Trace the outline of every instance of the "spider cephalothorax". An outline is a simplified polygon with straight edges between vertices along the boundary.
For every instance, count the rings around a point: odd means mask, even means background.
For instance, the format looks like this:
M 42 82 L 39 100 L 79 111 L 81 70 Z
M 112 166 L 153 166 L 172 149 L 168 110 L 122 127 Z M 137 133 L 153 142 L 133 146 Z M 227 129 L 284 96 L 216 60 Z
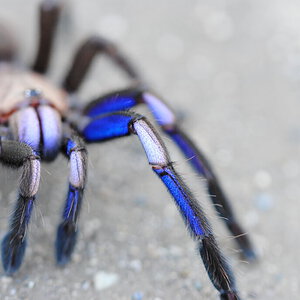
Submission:
M 40 161 L 52 161 L 61 152 L 70 160 L 69 187 L 61 222 L 58 228 L 56 242 L 56 256 L 58 264 L 63 265 L 69 261 L 76 242 L 78 218 L 86 182 L 87 160 L 86 143 L 102 142 L 133 134 L 138 136 L 153 170 L 166 186 L 173 198 L 192 236 L 198 244 L 199 252 L 211 281 L 219 292 L 221 299 L 238 299 L 234 279 L 229 266 L 219 250 L 210 226 L 200 205 L 173 166 L 164 143 L 154 128 L 146 118 L 130 110 L 141 103 L 147 105 L 162 129 L 175 142 L 197 172 L 207 180 L 207 188 L 218 214 L 222 217 L 231 233 L 235 236 L 244 256 L 249 259 L 255 257 L 250 242 L 238 223 L 211 167 L 201 152 L 178 125 L 174 114 L 166 104 L 150 90 L 146 86 L 139 75 L 130 63 L 111 42 L 99 37 L 88 38 L 79 48 L 61 87 L 54 87 L 43 75 L 47 70 L 55 29 L 58 19 L 60 8 L 56 1 L 44 1 L 41 6 L 40 15 L 41 17 L 39 47 L 36 59 L 30 71 L 17 69 L 13 63 L 14 53 L 13 48 L 0 47 L 0 162 L 11 167 L 21 167 L 22 171 L 16 207 L 10 223 L 8 232 L 2 241 L 2 263 L 7 274 L 12 274 L 18 270 L 22 262 L 26 246 L 26 233 L 40 180 Z M 130 88 L 101 96 L 82 108 L 69 108 L 67 102 L 68 95 L 76 93 L 87 72 L 95 56 L 103 53 L 115 62 L 129 77 L 134 82 Z

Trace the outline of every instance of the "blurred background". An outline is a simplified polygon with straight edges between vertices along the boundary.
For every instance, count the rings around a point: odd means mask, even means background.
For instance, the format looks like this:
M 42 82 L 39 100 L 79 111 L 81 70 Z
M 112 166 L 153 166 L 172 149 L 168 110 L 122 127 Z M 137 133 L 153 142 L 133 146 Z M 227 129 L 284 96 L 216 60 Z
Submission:
M 242 299 L 296 299 L 299 295 L 299 254 L 300 142 L 299 98 L 300 94 L 300 3 L 296 1 L 263 0 L 167 1 L 90 1 L 70 0 L 66 2 L 49 74 L 54 82 L 61 82 L 78 43 L 91 34 L 103 35 L 117 43 L 132 60 L 149 83 L 172 107 L 179 116 L 180 123 L 209 158 L 231 200 L 237 215 L 251 237 L 259 255 L 258 263 L 251 265 L 241 260 L 232 238 L 212 209 L 205 191 L 205 182 L 197 176 L 168 138 L 165 139 L 173 160 L 206 210 L 220 245 L 233 267 Z M 53 246 L 55 234 L 67 188 L 68 164 L 61 156 L 55 163 L 43 165 L 39 196 L 30 228 L 29 244 L 23 266 L 14 279 L 0 275 L 0 299 L 127 299 L 137 300 L 190 299 L 219 299 L 212 286 L 171 198 L 149 167 L 143 151 L 136 138 L 132 137 L 89 147 L 89 180 L 80 223 L 80 235 L 73 261 L 63 270 L 55 266 Z M 19 46 L 20 61 L 28 63 L 33 60 L 36 47 L 39 0 L 0 0 L 0 20 L 11 29 Z M 109 90 L 127 86 L 128 82 L 114 65 L 101 57 L 93 67 L 80 94 L 83 103 Z M 5 233 L 9 216 L 15 199 L 19 173 L 1 167 L 0 219 L 1 235 Z M 146 109 L 142 108 L 140 112 L 150 117 Z

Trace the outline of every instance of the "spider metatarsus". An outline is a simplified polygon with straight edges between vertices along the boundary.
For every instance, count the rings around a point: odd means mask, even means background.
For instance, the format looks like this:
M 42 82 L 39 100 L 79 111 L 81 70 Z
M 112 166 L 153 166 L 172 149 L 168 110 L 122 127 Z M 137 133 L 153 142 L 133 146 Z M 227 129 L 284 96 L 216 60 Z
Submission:
M 61 151 L 70 161 L 69 187 L 61 222 L 58 227 L 56 241 L 56 257 L 58 265 L 64 265 L 70 260 L 77 239 L 77 223 L 86 182 L 87 158 L 86 143 L 102 142 L 129 135 L 137 135 L 143 147 L 151 167 L 165 185 L 174 199 L 176 204 L 193 239 L 197 242 L 199 252 L 211 281 L 220 294 L 221 299 L 239 299 L 233 275 L 230 268 L 219 249 L 208 221 L 200 205 L 173 166 L 163 141 L 154 128 L 144 116 L 134 113 L 131 109 L 140 104 L 145 104 L 153 114 L 157 123 L 182 151 L 198 174 L 206 179 L 208 192 L 217 212 L 222 218 L 237 242 L 244 257 L 254 259 L 255 255 L 249 240 L 238 223 L 210 165 L 201 152 L 177 124 L 175 115 L 165 103 L 143 84 L 140 76 L 130 63 L 113 43 L 100 37 L 89 37 L 78 49 L 61 87 L 55 87 L 43 75 L 47 70 L 56 28 L 61 8 L 57 1 L 43 1 L 40 10 L 40 34 L 38 51 L 31 71 L 21 69 L 14 64 L 15 52 L 9 37 L 3 38 L 0 48 L 0 162 L 9 167 L 22 169 L 16 206 L 9 225 L 9 229 L 2 242 L 2 262 L 6 274 L 11 275 L 17 271 L 21 265 L 25 253 L 27 229 L 39 186 L 41 161 L 53 161 Z M 126 73 L 134 83 L 130 88 L 101 96 L 80 108 L 68 107 L 68 97 L 77 92 L 86 75 L 95 56 L 103 53 Z

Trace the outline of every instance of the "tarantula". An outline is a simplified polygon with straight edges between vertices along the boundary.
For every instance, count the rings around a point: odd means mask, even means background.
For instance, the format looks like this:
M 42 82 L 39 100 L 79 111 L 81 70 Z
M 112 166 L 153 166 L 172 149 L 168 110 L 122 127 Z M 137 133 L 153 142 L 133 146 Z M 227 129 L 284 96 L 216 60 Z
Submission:
M 87 157 L 86 144 L 106 141 L 129 135 L 137 135 L 143 147 L 152 169 L 162 181 L 172 196 L 192 237 L 198 244 L 199 252 L 211 281 L 220 294 L 221 299 L 239 299 L 233 275 L 229 266 L 220 251 L 208 221 L 200 205 L 180 176 L 175 170 L 163 141 L 149 121 L 143 116 L 130 110 L 140 104 L 146 104 L 162 129 L 178 146 L 198 174 L 205 178 L 209 194 L 215 208 L 224 221 L 240 247 L 244 256 L 251 259 L 255 257 L 250 241 L 237 221 L 229 204 L 208 161 L 187 135 L 183 132 L 170 108 L 143 83 L 141 77 L 129 61 L 112 42 L 100 37 L 89 37 L 77 50 L 69 71 L 60 87 L 53 86 L 44 75 L 47 70 L 56 28 L 61 8 L 58 1 L 46 1 L 41 2 L 40 13 L 40 30 L 39 45 L 35 61 L 29 70 L 20 69 L 14 63 L 15 51 L 8 41 L 0 50 L 0 160 L 4 165 L 14 168 L 22 168 L 22 172 L 15 209 L 10 222 L 8 231 L 2 242 L 2 261 L 5 272 L 10 275 L 16 272 L 22 263 L 26 247 L 26 233 L 39 186 L 41 161 L 53 161 L 61 151 L 70 160 L 69 186 L 61 222 L 58 227 L 56 241 L 56 257 L 58 265 L 65 265 L 71 258 L 77 239 L 77 224 L 87 178 Z M 101 96 L 82 107 L 69 107 L 68 100 L 72 94 L 76 93 L 84 79 L 95 56 L 103 53 L 126 73 L 133 82 L 132 86 L 125 90 L 120 90 Z

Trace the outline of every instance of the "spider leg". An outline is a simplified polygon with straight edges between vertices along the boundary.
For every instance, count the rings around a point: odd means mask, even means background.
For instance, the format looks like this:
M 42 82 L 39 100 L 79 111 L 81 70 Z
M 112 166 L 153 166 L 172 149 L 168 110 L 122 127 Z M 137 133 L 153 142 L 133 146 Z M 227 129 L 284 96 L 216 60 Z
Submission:
M 243 256 L 249 260 L 254 260 L 256 255 L 252 245 L 248 237 L 242 227 L 238 222 L 226 195 L 224 192 L 214 171 L 203 153 L 180 127 L 177 122 L 175 115 L 165 102 L 164 102 L 152 93 L 144 91 L 143 87 L 136 87 L 110 93 L 95 100 L 90 102 L 83 110 L 83 115 L 90 117 L 95 117 L 110 112 L 115 112 L 121 110 L 127 110 L 137 105 L 142 103 L 146 104 L 165 133 L 167 133 L 181 150 L 197 173 L 207 180 L 207 187 L 209 195 L 215 209 L 226 225 L 229 231 L 232 233 L 242 252 Z
M 39 73 L 44 73 L 47 71 L 51 53 L 54 38 L 57 25 L 58 24 L 59 16 L 61 10 L 61 6 L 58 0 L 44 0 L 40 6 L 40 29 L 39 44 L 35 60 L 31 69 Z
M 76 92 L 83 81 L 95 56 L 99 54 L 105 54 L 114 62 L 132 79 L 136 82 L 141 82 L 140 76 L 135 69 L 131 63 L 118 49 L 113 43 L 101 37 L 93 36 L 89 38 L 80 46 L 75 55 L 70 69 L 67 74 L 63 83 L 63 87 L 65 88 L 67 92 L 72 93 Z
M 63 219 L 58 228 L 56 240 L 56 260 L 59 265 L 64 265 L 68 263 L 75 247 L 77 235 L 77 221 L 79 214 L 86 180 L 87 162 L 87 153 L 84 142 L 75 132 L 72 132 L 65 140 L 63 144 L 63 152 L 69 158 L 70 163 L 69 187 L 62 219 Z
M 5 25 L 4 27 L 1 23 L 0 30 L 0 38 L 1 42 L 0 47 L 0 62 L 6 61 L 7 62 L 11 61 L 15 58 L 16 52 L 16 44 L 14 39 L 9 30 Z
M 169 157 L 167 150 L 162 140 L 148 121 L 140 115 L 127 111 L 129 112 L 117 112 L 103 115 L 93 119 L 85 124 L 78 125 L 78 128 L 88 143 L 99 142 L 132 134 L 136 134 L 141 142 L 149 162 L 153 170 L 163 182 L 173 197 L 178 208 L 192 236 L 197 242 L 199 246 L 199 251 L 205 267 L 213 284 L 219 292 L 221 299 L 235 300 L 239 299 L 235 286 L 235 281 L 229 266 L 219 250 L 210 226 L 204 213 L 200 205 L 195 198 L 182 179 L 174 169 Z
M 39 184 L 40 176 L 40 159 L 34 152 L 31 147 L 26 144 L 15 141 L 2 140 L 0 146 L 0 162 L 8 166 L 15 168 L 22 167 L 22 173 L 20 182 L 18 198 L 15 209 L 10 222 L 9 229 L 2 242 L 2 264 L 7 275 L 11 275 L 18 270 L 21 265 L 25 253 L 26 245 L 26 233 Z

